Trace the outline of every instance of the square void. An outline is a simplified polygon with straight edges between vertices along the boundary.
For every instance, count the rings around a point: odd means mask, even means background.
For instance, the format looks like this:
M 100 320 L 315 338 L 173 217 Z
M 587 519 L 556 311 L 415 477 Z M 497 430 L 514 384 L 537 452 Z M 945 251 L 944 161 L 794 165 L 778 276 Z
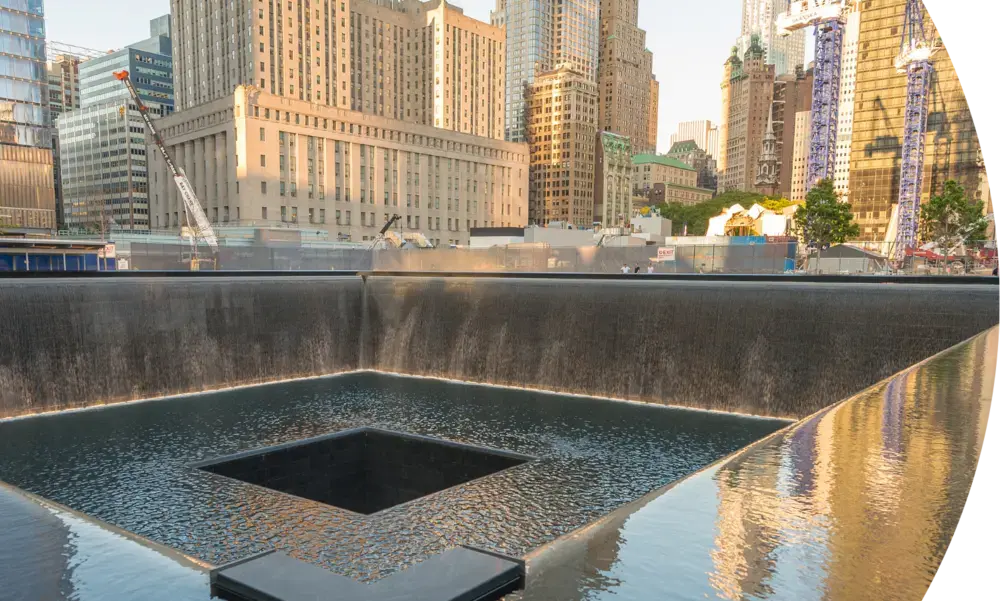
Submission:
M 360 514 L 372 514 L 445 489 L 525 463 L 532 458 L 517 454 L 426 437 L 368 428 L 361 428 L 195 464 L 197 468 L 245 482 L 330 505 Z

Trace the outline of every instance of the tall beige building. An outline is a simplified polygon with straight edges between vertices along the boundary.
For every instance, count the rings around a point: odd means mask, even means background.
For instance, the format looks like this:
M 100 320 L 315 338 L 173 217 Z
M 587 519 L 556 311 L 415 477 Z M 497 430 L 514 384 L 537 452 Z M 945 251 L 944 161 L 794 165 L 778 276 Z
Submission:
M 765 62 L 765 54 L 758 38 L 754 36 L 746 53 L 740 58 L 737 47 L 733 49 L 733 53 L 725 65 L 722 86 L 722 121 L 719 135 L 720 155 L 718 163 L 720 173 L 719 192 L 734 190 L 754 191 L 758 162 L 763 145 L 763 140 L 772 106 L 775 67 Z
M 372 240 L 393 214 L 400 214 L 403 232 L 421 233 L 438 244 L 468 244 L 471 227 L 527 225 L 528 146 L 503 141 L 504 30 L 475 20 L 441 0 L 257 0 L 173 0 L 174 66 L 179 113 L 157 120 L 166 145 L 189 177 L 211 222 L 260 226 L 289 224 L 329 231 L 331 237 L 359 242 Z M 185 210 L 160 154 L 149 151 L 151 228 L 178 228 L 185 223 Z
M 501 140 L 504 126 L 505 30 L 471 18 L 442 0 L 172 0 L 173 56 L 180 68 L 175 70 L 175 92 L 178 111 L 231 95 L 237 85 L 253 86 L 269 94 L 306 101 L 321 106 L 334 107 Z
M 600 53 L 598 67 L 598 80 L 600 95 L 598 128 L 602 131 L 607 131 L 629 137 L 636 152 L 655 152 L 656 140 L 650 137 L 650 123 L 653 75 L 652 70 L 652 54 L 645 46 L 646 32 L 638 27 L 638 0 L 600 0 Z
M 598 93 L 596 82 L 583 73 L 565 66 L 538 77 L 530 88 L 528 99 L 528 136 L 531 160 L 531 175 L 529 197 L 529 223 L 544 225 L 555 221 L 566 222 L 578 227 L 591 227 L 595 215 L 594 198 L 595 145 L 597 133 L 597 115 Z
M 650 106 L 647 138 L 651 143 L 651 150 L 655 152 L 658 140 L 658 134 L 659 128 L 658 124 L 659 116 L 659 84 L 654 75 L 650 82 Z

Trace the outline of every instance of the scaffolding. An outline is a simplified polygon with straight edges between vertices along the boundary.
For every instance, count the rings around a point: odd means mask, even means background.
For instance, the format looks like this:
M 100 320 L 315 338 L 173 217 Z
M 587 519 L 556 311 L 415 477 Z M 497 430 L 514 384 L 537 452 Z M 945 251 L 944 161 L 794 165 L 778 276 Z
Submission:
M 894 258 L 898 264 L 905 259 L 907 250 L 916 248 L 924 161 L 924 151 L 927 126 L 929 92 L 933 68 L 930 58 L 938 49 L 926 40 L 922 18 L 923 7 L 920 0 L 907 0 L 900 50 L 895 62 L 897 72 L 907 74 L 907 89 L 902 146 L 902 155 Z
M 845 23 L 844 10 L 854 0 L 798 0 L 790 3 L 788 12 L 780 15 L 777 21 L 779 35 L 788 35 L 797 30 L 812 26 L 816 27 L 815 65 L 811 112 L 811 128 L 805 187 L 807 192 L 820 180 L 833 178 L 835 174 L 837 130 L 840 94 L 841 62 Z

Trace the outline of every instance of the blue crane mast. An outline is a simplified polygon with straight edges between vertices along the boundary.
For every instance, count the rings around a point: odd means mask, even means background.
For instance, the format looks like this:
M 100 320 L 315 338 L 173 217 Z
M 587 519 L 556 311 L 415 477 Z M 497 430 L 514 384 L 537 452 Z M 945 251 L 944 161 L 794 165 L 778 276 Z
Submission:
M 794 31 L 812 26 L 816 27 L 815 44 L 815 61 L 811 111 L 811 126 L 806 185 L 807 191 L 820 180 L 833 178 L 835 173 L 837 130 L 841 81 L 841 65 L 845 20 L 845 7 L 852 4 L 854 0 L 793 0 L 789 5 L 789 10 L 776 19 L 779 35 L 788 35 Z
M 897 72 L 907 74 L 907 90 L 904 121 L 900 181 L 897 213 L 896 236 L 892 258 L 899 264 L 905 260 L 907 250 L 916 247 L 921 193 L 930 86 L 933 69 L 930 59 L 938 48 L 926 39 L 923 22 L 923 6 L 921 0 L 907 0 L 899 53 L 895 61 Z

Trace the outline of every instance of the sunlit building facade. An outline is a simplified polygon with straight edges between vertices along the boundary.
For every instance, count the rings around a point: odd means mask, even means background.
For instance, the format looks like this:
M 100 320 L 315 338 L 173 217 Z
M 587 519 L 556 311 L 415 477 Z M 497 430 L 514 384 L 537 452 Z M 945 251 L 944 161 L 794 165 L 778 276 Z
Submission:
M 434 245 L 469 244 L 473 227 L 515 227 L 527 225 L 528 156 L 526 146 L 272 95 L 239 86 L 232 96 L 176 113 L 158 121 L 165 143 L 177 163 L 188 175 L 211 223 L 257 227 L 298 227 L 327 232 L 331 239 L 356 242 L 372 241 L 393 214 L 401 216 L 398 226 L 406 234 L 422 234 Z M 161 155 L 150 155 L 150 212 L 153 229 L 176 229 L 185 225 L 185 208 Z
M 742 0 L 742 16 L 741 33 L 738 43 L 741 52 L 745 52 L 750 46 L 754 35 L 759 36 L 765 55 L 765 62 L 774 66 L 776 75 L 793 74 L 797 66 L 803 66 L 805 57 L 806 30 L 802 29 L 785 36 L 779 35 L 776 24 L 777 18 L 788 9 L 789 0 Z
M 79 108 L 61 114 L 56 121 L 59 141 L 60 186 L 62 195 L 62 224 L 66 229 L 105 234 L 118 231 L 143 232 L 150 230 L 148 195 L 146 126 L 126 87 L 113 75 L 116 71 L 127 70 L 138 94 L 154 119 L 171 114 L 174 108 L 172 43 L 169 34 L 169 19 L 165 16 L 150 21 L 151 38 L 129 45 L 124 49 L 79 63 Z
M 0 5 L 0 145 L 8 148 L 0 148 L 0 226 L 38 229 L 55 228 L 55 201 L 51 145 L 52 141 L 48 103 L 44 11 L 42 0 L 4 0 Z
M 460 8 L 439 0 L 270 0 L 255 2 L 224 0 L 172 0 L 172 16 L 178 111 L 230 96 L 238 85 L 252 86 L 264 93 L 362 113 L 496 139 L 504 138 L 505 30 L 466 16 Z
M 531 160 L 529 200 L 529 223 L 543 225 L 553 222 L 563 222 L 579 227 L 591 227 L 595 215 L 594 189 L 598 91 L 596 82 L 586 74 L 566 66 L 538 77 L 530 88 L 528 109 L 529 119 L 528 135 Z
M 907 83 L 906 75 L 897 73 L 894 60 L 899 51 L 906 0 L 866 0 L 861 4 L 850 162 L 849 200 L 861 230 L 861 240 L 884 241 L 891 233 L 890 222 L 894 206 L 898 201 L 902 148 L 901 135 L 903 130 Z M 934 74 L 931 78 L 921 201 L 925 202 L 943 189 L 945 180 L 954 179 L 973 197 L 979 185 L 977 158 L 979 143 L 972 117 L 956 72 L 946 48 L 942 47 L 932 58 Z M 924 24 L 927 38 L 935 41 L 939 35 L 925 10 Z
M 738 48 L 733 48 L 733 53 L 725 64 L 722 85 L 722 119 L 719 136 L 720 156 L 718 163 L 720 172 L 719 193 L 733 190 L 754 191 L 759 156 L 762 150 L 763 139 L 772 107 L 775 66 L 765 63 L 763 47 L 755 36 L 748 49 L 741 57 Z
M 505 138 L 510 141 L 522 142 L 527 140 L 528 118 L 526 111 L 526 94 L 538 76 L 562 66 L 568 66 L 592 80 L 597 80 L 600 0 L 497 0 L 496 9 L 491 14 L 492 23 L 506 29 L 505 133 Z
M 652 67 L 653 55 L 646 47 L 646 32 L 638 27 L 638 0 L 602 0 L 600 7 L 600 43 L 598 79 L 600 93 L 599 114 L 599 129 L 628 137 L 635 152 L 654 152 L 657 139 L 649 126 L 653 108 L 653 92 L 658 93 L 658 86 L 654 91 Z

